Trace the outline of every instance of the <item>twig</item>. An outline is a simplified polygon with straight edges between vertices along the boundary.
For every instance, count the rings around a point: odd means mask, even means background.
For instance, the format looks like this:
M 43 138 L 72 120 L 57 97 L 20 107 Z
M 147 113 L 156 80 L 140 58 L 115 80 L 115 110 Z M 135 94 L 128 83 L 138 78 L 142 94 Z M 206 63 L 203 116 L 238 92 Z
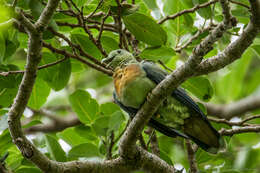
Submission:
M 209 120 L 217 123 L 222 123 L 226 124 L 230 126 L 254 126 L 254 124 L 245 123 L 248 121 L 255 119 L 260 118 L 260 115 L 252 115 L 254 116 L 250 116 L 238 122 L 231 122 L 225 119 L 217 119 L 212 117 L 208 117 Z
M 104 29 L 105 20 L 109 17 L 110 13 L 110 9 L 108 12 L 102 19 L 99 32 L 97 39 L 97 43 L 100 44 L 101 37 Z
M 80 16 L 76 18 L 78 18 L 79 25 L 80 24 L 86 33 L 88 34 L 89 38 L 99 50 L 106 58 L 107 54 L 102 45 L 98 42 L 97 41 L 94 37 L 87 24 L 86 23 L 86 19 L 84 17 L 83 12 L 83 8 L 80 13 Z
M 118 13 L 116 17 L 115 16 L 115 21 L 117 21 L 116 23 L 119 35 L 119 47 L 122 48 L 123 48 L 123 33 L 122 28 L 121 13 L 121 4 L 119 0 L 116 0 L 116 1 L 118 8 Z
M 212 28 L 210 25 L 209 27 L 202 29 L 200 29 L 195 33 L 196 34 L 189 38 L 189 39 L 186 43 L 181 46 L 179 46 L 174 49 L 175 51 L 180 53 L 182 49 L 185 49 L 187 47 L 195 40 L 203 33 L 212 29 Z
M 195 153 L 192 146 L 191 142 L 189 140 L 185 140 L 186 144 L 188 158 L 190 167 L 190 173 L 198 173 L 198 169 L 195 156 Z
M 142 134 L 140 134 L 138 138 L 139 141 L 142 148 L 146 150 L 148 149 L 145 143 L 145 141 Z
M 245 4 L 242 3 L 237 1 L 231 0 L 228 1 L 231 2 L 231 3 L 239 5 L 244 7 L 248 9 L 250 9 L 250 7 Z
M 12 8 L 15 8 L 17 4 L 17 1 L 19 0 L 14 0 L 12 4 Z
M 147 143 L 147 148 L 149 148 L 149 144 L 151 144 L 151 149 L 152 153 L 158 156 L 160 156 L 160 151 L 157 139 L 156 133 L 154 129 L 150 127 L 149 127 L 147 131 L 145 131 L 146 133 L 150 135 L 150 137 Z
M 53 52 L 59 54 L 75 59 L 82 62 L 83 63 L 89 66 L 90 67 L 102 72 L 107 75 L 112 76 L 113 72 L 110 70 L 104 68 L 104 67 L 94 64 L 91 63 L 84 59 L 79 56 L 72 54 L 69 52 L 68 52 L 65 50 L 58 49 L 54 47 L 50 44 L 45 42 L 43 42 L 43 46 L 47 48 Z
M 103 64 L 95 58 L 89 54 L 84 51 L 81 47 L 80 45 L 73 43 L 64 35 L 56 31 L 51 27 L 47 28 L 55 35 L 61 38 L 67 42 L 74 51 L 74 54 L 76 54 L 75 49 L 77 49 L 80 53 L 80 55 L 85 57 L 87 58 L 96 64 L 104 67 L 105 68 L 104 64 Z
M 114 131 L 112 131 L 110 136 L 109 139 L 109 145 L 107 149 L 106 158 L 108 160 L 112 159 L 112 150 L 115 143 L 114 138 Z
M 66 57 L 65 57 L 61 59 L 51 63 L 43 65 L 38 67 L 38 71 L 39 70 L 53 66 L 62 62 L 66 60 L 68 58 Z M 0 76 L 7 76 L 11 74 L 25 73 L 25 71 L 23 70 L 19 70 L 21 71 L 14 71 L 2 72 L 1 71 Z
M 79 13 L 81 13 L 81 11 L 73 1 L 74 0 L 69 0 L 70 2 L 77 11 Z
M 232 122 L 225 119 L 219 119 L 211 117 L 208 117 L 209 120 L 217 123 L 221 123 L 226 124 L 232 127 L 233 126 L 247 126 L 251 125 L 243 122 L 242 124 L 242 121 L 238 122 Z
M 115 140 L 115 143 L 117 143 L 122 136 L 126 130 L 131 120 L 129 119 L 127 122 L 127 123 L 124 129 L 123 130 Z
M 66 22 L 60 22 L 58 21 L 56 22 L 58 26 L 67 26 L 72 28 L 83 27 L 79 24 L 74 24 Z M 117 34 L 117 30 L 114 30 L 116 29 L 109 27 L 111 26 L 106 26 L 106 24 L 104 24 L 103 30 L 111 31 L 112 32 L 116 32 Z M 93 29 L 100 30 L 100 27 L 98 25 L 94 24 L 95 25 L 88 25 L 89 29 Z
M 215 3 L 219 1 L 217 0 L 211 0 L 211 1 L 201 4 L 197 5 L 192 8 L 188 9 L 186 9 L 175 14 L 167 16 L 159 21 L 158 24 L 161 24 L 168 20 L 171 20 L 169 19 L 173 20 L 177 17 L 178 17 L 184 14 L 191 13 L 192 13 L 201 8 L 204 8 L 210 6 L 210 5 Z
M 243 127 L 231 129 L 222 129 L 218 132 L 222 135 L 227 136 L 231 136 L 235 134 L 245 133 L 252 132 L 260 132 L 260 126 L 245 126 L 247 127 Z
M 100 0 L 96 8 L 91 14 L 86 17 L 86 19 L 91 18 L 96 12 L 100 7 L 102 5 L 103 1 L 104 0 Z

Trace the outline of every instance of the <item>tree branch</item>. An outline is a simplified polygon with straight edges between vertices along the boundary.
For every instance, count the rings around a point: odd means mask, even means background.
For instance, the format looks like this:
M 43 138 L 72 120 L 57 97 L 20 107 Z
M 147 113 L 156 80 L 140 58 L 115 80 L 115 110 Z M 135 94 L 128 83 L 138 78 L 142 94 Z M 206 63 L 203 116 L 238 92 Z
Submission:
M 30 160 L 40 168 L 48 172 L 49 169 L 55 169 L 56 165 L 52 162 L 44 155 L 32 144 L 27 139 L 24 135 L 21 128 L 20 118 L 24 111 L 30 97 L 34 83 L 35 82 L 38 65 L 41 59 L 42 37 L 42 29 L 38 30 L 39 27 L 44 29 L 47 25 L 57 6 L 60 0 L 49 0 L 48 3 L 38 21 L 34 25 L 28 22 L 30 20 L 26 19 L 21 13 L 22 18 L 21 23 L 24 24 L 29 36 L 28 49 L 26 70 L 21 83 L 17 94 L 13 104 L 10 109 L 8 113 L 8 121 L 10 133 L 14 143 L 15 143 L 20 150 L 24 157 Z
M 259 32 L 260 26 L 260 15 L 259 0 L 257 0 L 252 2 L 250 1 L 252 3 L 251 7 L 253 12 L 252 15 L 251 19 L 249 23 L 241 35 L 233 42 L 226 47 L 222 52 L 215 56 L 202 61 L 200 65 L 197 67 L 195 75 L 207 74 L 218 70 L 222 68 L 240 58 L 246 49 L 252 44 L 254 39 L 257 35 Z
M 219 1 L 217 0 L 211 0 L 211 1 L 201 4 L 197 5 L 192 8 L 188 9 L 186 9 L 175 14 L 167 16 L 159 21 L 158 24 L 161 24 L 167 21 L 167 20 L 171 20 L 169 19 L 173 20 L 178 17 L 184 14 L 191 13 L 195 12 L 196 11 L 201 8 L 204 8 L 216 3 L 217 2 Z
M 39 70 L 53 66 L 62 62 L 66 60 L 68 58 L 66 57 L 65 57 L 61 59 L 51 63 L 40 66 L 38 66 L 38 70 Z M 25 71 L 24 70 L 21 70 L 17 71 L 12 71 L 4 72 L 0 72 L 0 76 L 7 76 L 11 74 L 25 73 Z
M 47 48 L 53 52 L 59 54 L 75 59 L 85 64 L 90 67 L 102 72 L 110 76 L 112 76 L 113 72 L 110 70 L 104 68 L 104 67 L 96 65 L 96 64 L 91 63 L 88 61 L 77 55 L 75 55 L 65 50 L 58 49 L 52 46 L 51 44 L 43 42 L 43 46 Z
M 41 125 L 36 125 L 28 128 L 23 131 L 27 134 L 38 132 L 48 133 L 52 132 L 56 132 L 61 131 L 69 127 L 80 125 L 81 123 L 77 117 L 73 115 L 72 116 L 68 116 L 64 118 L 61 118 L 51 113 L 44 110 L 35 110 L 30 108 L 34 115 L 37 114 L 39 114 L 49 118 L 51 121 L 50 123 Z
M 260 132 L 260 126 L 246 126 L 248 127 L 243 127 L 231 129 L 222 129 L 218 132 L 222 135 L 227 136 L 231 136 L 235 134 L 245 133 L 252 132 Z
M 252 95 L 235 102 L 229 104 L 219 105 L 215 104 L 205 103 L 205 105 L 207 109 L 208 115 L 219 117 L 219 118 L 230 119 L 233 117 L 238 116 L 242 116 L 246 113 L 257 109 L 260 109 L 260 97 L 258 96 Z
M 197 173 L 199 172 L 197 166 L 195 155 L 195 153 L 191 143 L 189 140 L 185 140 L 186 144 L 187 151 L 188 161 L 189 159 L 190 171 L 188 172 L 193 173 Z

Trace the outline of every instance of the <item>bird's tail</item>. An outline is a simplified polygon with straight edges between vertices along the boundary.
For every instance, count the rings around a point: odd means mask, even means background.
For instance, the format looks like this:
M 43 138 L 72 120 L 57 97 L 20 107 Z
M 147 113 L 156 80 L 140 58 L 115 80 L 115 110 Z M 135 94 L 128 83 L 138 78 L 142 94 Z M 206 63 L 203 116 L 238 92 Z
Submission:
M 201 117 L 197 116 L 192 116 L 189 118 L 185 119 L 184 126 L 184 133 L 190 137 L 193 141 L 203 149 L 210 153 L 215 154 L 219 151 L 219 149 L 225 148 L 225 143 L 223 139 L 220 135 L 211 125 L 208 121 L 207 119 L 202 119 Z

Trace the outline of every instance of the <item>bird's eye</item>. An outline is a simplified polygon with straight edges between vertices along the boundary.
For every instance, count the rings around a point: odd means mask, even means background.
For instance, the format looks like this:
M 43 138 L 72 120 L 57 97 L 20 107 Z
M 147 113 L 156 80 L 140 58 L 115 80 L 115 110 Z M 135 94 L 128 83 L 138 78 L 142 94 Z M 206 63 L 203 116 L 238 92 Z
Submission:
M 117 50 L 117 54 L 118 52 L 120 55 L 121 51 L 122 50 Z

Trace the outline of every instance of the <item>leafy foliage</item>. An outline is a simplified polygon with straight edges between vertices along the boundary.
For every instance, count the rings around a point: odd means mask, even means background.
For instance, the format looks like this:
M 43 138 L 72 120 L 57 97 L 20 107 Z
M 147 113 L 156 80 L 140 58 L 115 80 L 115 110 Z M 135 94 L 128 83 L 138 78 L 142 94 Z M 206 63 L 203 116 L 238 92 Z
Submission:
M 104 56 L 104 54 L 121 47 L 125 44 L 129 51 L 139 58 L 156 62 L 160 60 L 164 66 L 173 70 L 184 62 L 195 46 L 210 33 L 206 28 L 210 25 L 210 21 L 217 23 L 223 19 L 220 5 L 218 4 L 199 9 L 193 13 L 188 13 L 158 25 L 158 22 L 168 15 L 172 15 L 181 11 L 209 1 L 205 0 L 136 0 L 134 5 L 128 0 L 121 4 L 121 12 L 114 0 L 104 1 L 98 8 L 99 0 L 75 0 L 74 2 L 78 9 L 83 9 L 84 20 L 80 20 L 71 13 L 65 11 L 72 10 L 77 14 L 77 10 L 73 5 L 69 8 L 65 1 L 61 1 L 60 7 L 53 16 L 48 28 L 43 34 L 43 40 L 45 44 L 50 44 L 64 53 L 54 52 L 45 45 L 42 51 L 42 58 L 39 66 L 48 66 L 38 70 L 36 81 L 31 94 L 27 109 L 22 117 L 23 127 L 25 131 L 31 128 L 47 124 L 56 118 L 63 120 L 73 117 L 79 119 L 80 123 L 45 134 L 34 134 L 32 138 L 33 144 L 53 160 L 62 162 L 80 159 L 101 160 L 108 158 L 108 152 L 112 152 L 110 157 L 115 158 L 118 154 L 118 142 L 123 132 L 129 118 L 117 105 L 112 102 L 112 90 L 111 79 L 104 74 L 84 65 L 84 61 L 93 63 L 90 58 L 83 55 L 80 49 L 99 62 Z M 0 27 L 0 74 L 0 102 L 0 157 L 8 150 L 10 154 L 6 161 L 6 166 L 16 173 L 35 173 L 42 172 L 29 161 L 25 160 L 13 143 L 8 128 L 7 113 L 16 96 L 26 63 L 28 35 L 23 31 L 12 27 L 4 28 Z M 259 96 L 260 36 L 246 52 L 240 60 L 216 73 L 206 76 L 194 77 L 187 80 L 182 85 L 192 97 L 197 97 L 200 101 L 226 104 L 253 94 Z M 260 151 L 258 134 L 242 134 L 226 139 L 228 147 L 226 151 L 213 156 L 200 149 L 195 154 L 200 172 L 246 172 L 255 173 L 259 172 Z M 165 136 L 157 132 L 161 158 L 171 165 L 180 164 L 188 173 L 189 165 L 182 138 L 173 139 Z M 215 48 L 206 55 L 205 59 L 216 55 L 226 47 L 243 29 L 249 20 L 249 12 L 247 8 L 236 4 L 231 5 L 232 14 L 239 20 L 239 25 L 231 30 L 212 46 Z M 33 23 L 38 19 L 46 4 L 46 0 L 18 0 L 16 7 L 22 9 Z M 0 4 L 0 23 L 7 21 L 15 15 Z M 54 32 L 62 34 L 73 44 L 81 48 L 76 50 L 65 40 Z M 189 39 L 199 31 L 204 31 L 189 44 Z M 214 123 L 216 129 L 231 128 L 222 124 Z M 69 54 L 78 55 L 79 59 L 65 56 L 65 51 Z M 121 30 L 118 26 L 118 14 L 120 14 L 120 20 L 123 24 Z M 150 140 L 149 136 L 143 132 L 144 139 L 147 144 Z M 40 113 L 36 110 L 47 110 L 47 114 Z M 242 0 L 242 4 L 249 5 L 247 0 Z M 11 0 L 4 0 L 5 4 L 11 4 Z M 112 139 L 114 143 L 111 151 L 109 151 Z M 255 110 L 252 115 L 258 114 L 260 110 Z M 86 32 L 86 28 L 92 34 L 93 38 Z M 96 8 L 96 13 L 87 18 Z M 80 26 L 80 22 L 84 22 L 87 26 Z M 120 32 L 124 33 L 125 37 L 120 37 Z M 107 19 L 102 18 L 109 12 Z M 104 49 L 102 52 L 98 44 Z M 47 115 L 54 114 L 54 118 Z M 57 61 L 61 62 L 50 66 Z M 254 121 L 259 124 L 259 119 Z M 182 51 L 176 51 L 181 47 Z M 6 74 L 11 71 L 15 73 Z

